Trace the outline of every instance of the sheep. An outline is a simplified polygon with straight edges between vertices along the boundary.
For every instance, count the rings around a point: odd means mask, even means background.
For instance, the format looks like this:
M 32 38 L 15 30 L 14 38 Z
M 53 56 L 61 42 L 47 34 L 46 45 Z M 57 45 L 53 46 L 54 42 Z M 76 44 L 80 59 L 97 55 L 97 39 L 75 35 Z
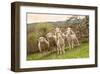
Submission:
M 58 33 L 62 33 L 60 29 L 61 28 L 56 27 L 55 30 L 55 35 Z
M 55 37 L 57 48 L 57 54 L 61 54 L 65 53 L 64 47 L 65 49 L 65 44 L 63 36 L 63 34 L 60 29 L 60 28 L 57 27 L 55 30 Z
M 68 27 L 66 32 L 65 33 L 65 38 L 68 42 L 69 49 L 70 48 L 72 48 L 76 45 L 73 43 L 77 43 L 77 45 L 81 45 L 80 44 L 76 35 L 74 31 L 73 33 L 73 30 L 69 27 Z
M 38 48 L 41 53 L 43 50 L 44 49 L 49 48 L 49 43 L 46 39 L 45 37 L 39 37 L 38 42 Z M 47 46 L 47 47 L 46 48 L 46 46 Z
M 55 37 L 54 33 L 50 32 L 46 34 L 46 37 L 49 42 L 50 48 L 50 50 L 55 49 L 56 49 L 57 45 L 56 44 L 56 35 Z
M 64 47 L 65 49 L 65 45 L 64 40 L 60 32 L 56 34 L 57 38 L 56 45 L 57 43 L 57 54 L 64 54 L 65 52 Z
M 52 32 L 47 33 L 46 36 L 47 40 L 49 41 L 51 49 L 53 47 L 56 47 L 57 54 L 61 54 L 65 53 L 64 46 L 65 48 L 65 45 L 62 33 L 60 29 L 61 28 L 56 27 L 58 28 L 55 28 L 55 30 L 52 34 Z

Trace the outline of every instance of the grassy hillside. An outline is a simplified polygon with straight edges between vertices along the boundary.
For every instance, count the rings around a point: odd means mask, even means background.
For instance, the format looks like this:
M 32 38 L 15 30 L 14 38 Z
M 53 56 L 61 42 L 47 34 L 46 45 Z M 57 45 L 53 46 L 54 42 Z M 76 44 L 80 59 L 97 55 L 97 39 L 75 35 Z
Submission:
M 45 55 L 44 56 L 45 52 L 41 53 L 38 52 L 38 53 L 29 54 L 27 57 L 27 60 L 41 60 L 54 59 L 66 59 L 79 58 L 88 58 L 89 56 L 89 44 L 87 43 L 83 43 L 78 47 L 76 47 L 72 49 L 69 49 L 65 48 L 66 51 L 65 54 L 59 55 L 55 52 L 49 53 Z M 46 51 L 46 53 L 47 53 L 47 52 Z

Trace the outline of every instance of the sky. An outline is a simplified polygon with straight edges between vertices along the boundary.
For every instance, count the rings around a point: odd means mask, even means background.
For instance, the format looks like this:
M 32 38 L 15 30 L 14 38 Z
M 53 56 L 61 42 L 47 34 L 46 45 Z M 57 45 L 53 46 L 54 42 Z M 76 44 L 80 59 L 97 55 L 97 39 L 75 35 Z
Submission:
M 48 14 L 40 14 L 28 13 L 27 16 L 27 23 L 29 24 L 30 23 L 43 22 L 51 22 L 60 21 L 64 21 L 68 19 L 74 15 L 62 15 Z M 80 18 L 84 18 L 84 16 L 79 16 Z

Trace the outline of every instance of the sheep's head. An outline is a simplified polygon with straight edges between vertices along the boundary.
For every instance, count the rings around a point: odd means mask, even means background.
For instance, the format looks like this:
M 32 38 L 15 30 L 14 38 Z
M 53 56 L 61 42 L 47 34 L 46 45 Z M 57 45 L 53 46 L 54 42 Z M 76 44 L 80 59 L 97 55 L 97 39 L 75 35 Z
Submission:
M 44 42 L 45 40 L 45 38 L 43 37 L 41 37 L 37 40 L 40 42 Z

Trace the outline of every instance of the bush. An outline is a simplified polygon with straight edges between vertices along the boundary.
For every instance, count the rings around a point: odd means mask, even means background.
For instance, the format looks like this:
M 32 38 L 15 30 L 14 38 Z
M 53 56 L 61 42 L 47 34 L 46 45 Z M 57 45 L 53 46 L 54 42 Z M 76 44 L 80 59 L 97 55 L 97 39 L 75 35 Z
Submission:
M 42 36 L 44 36 L 50 31 L 54 28 L 52 24 L 46 23 L 40 23 L 36 25 L 35 28 L 36 32 L 37 32 Z
M 37 46 L 38 40 L 38 38 L 42 36 L 45 37 L 46 34 L 53 29 L 53 25 L 51 24 L 45 23 L 41 23 L 34 26 L 34 32 L 28 32 L 27 41 L 27 47 L 28 51 L 27 49 L 29 55 L 29 53 L 37 52 L 38 50 Z

